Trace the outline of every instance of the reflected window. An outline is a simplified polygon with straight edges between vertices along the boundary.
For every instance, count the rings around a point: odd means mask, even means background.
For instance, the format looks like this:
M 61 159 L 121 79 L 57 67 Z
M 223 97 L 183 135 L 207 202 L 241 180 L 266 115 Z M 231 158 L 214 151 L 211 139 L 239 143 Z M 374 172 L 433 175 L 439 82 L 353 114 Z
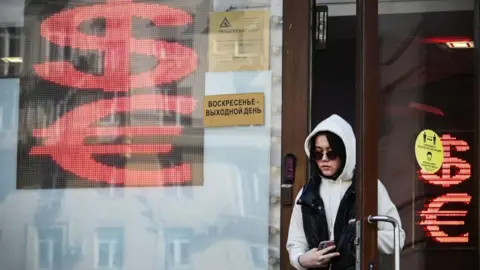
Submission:
M 176 269 L 188 269 L 191 264 L 191 253 L 192 235 L 192 231 L 188 229 L 170 229 L 166 231 L 166 252 L 165 256 L 166 268 L 167 270 Z
M 95 249 L 96 253 L 96 265 L 95 265 L 97 269 L 120 269 L 123 267 L 124 237 L 123 228 L 98 228 L 96 236 L 96 245 Z
M 260 181 L 255 173 L 241 172 L 239 181 L 240 189 L 239 187 L 240 207 L 240 212 L 242 216 L 247 217 L 251 217 L 262 218 L 267 215 L 267 209 L 259 206 L 262 205 L 266 205 L 265 201 L 268 196 L 261 196 L 261 191 L 268 190 L 268 186 Z
M 44 270 L 48 270 L 61 269 L 62 262 L 63 248 L 64 247 L 63 242 L 64 241 L 62 228 L 48 228 L 44 229 L 38 229 L 38 268 Z
M 23 60 L 22 55 L 22 43 L 23 37 L 22 28 L 18 27 L 1 27 L 0 30 L 0 77 L 19 77 Z

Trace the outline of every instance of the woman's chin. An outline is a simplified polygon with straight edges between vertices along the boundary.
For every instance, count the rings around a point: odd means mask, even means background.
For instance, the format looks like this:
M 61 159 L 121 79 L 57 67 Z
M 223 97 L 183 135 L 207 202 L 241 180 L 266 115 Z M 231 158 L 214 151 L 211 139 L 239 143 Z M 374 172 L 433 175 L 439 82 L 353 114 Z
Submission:
M 330 177 L 333 176 L 334 173 L 332 171 L 328 170 L 322 170 L 322 174 L 326 177 Z

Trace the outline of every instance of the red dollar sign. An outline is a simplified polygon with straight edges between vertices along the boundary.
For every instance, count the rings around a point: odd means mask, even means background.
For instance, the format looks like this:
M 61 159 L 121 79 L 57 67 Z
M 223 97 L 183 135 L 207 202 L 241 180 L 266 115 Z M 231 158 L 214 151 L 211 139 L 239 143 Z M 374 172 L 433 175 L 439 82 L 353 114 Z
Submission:
M 104 71 L 102 77 L 78 71 L 70 62 L 48 62 L 34 66 L 35 71 L 45 79 L 61 85 L 82 89 L 104 89 L 104 91 L 128 91 L 132 88 L 152 87 L 161 84 L 174 82 L 191 73 L 196 69 L 198 56 L 193 50 L 180 44 L 163 41 L 132 38 L 132 16 L 138 17 L 150 20 L 155 26 L 180 26 L 192 23 L 192 17 L 184 11 L 161 5 L 141 3 L 135 3 L 131 0 L 108 0 L 107 3 L 75 8 L 57 13 L 45 20 L 41 25 L 41 35 L 52 43 L 62 46 L 69 46 L 76 49 L 85 50 L 95 50 L 104 52 Z M 130 74 L 130 53 L 152 56 L 159 62 L 153 70 L 138 74 Z M 100 18 L 105 18 L 106 22 L 105 36 L 88 35 L 80 32 L 78 28 L 82 23 Z
M 196 107 L 197 101 L 190 97 L 155 95 L 137 95 L 130 97 L 125 97 L 114 99 L 106 99 L 80 106 L 62 116 L 48 128 L 34 130 L 33 135 L 38 138 L 46 138 L 41 146 L 33 146 L 30 155 L 50 155 L 62 168 L 75 174 L 80 177 L 96 182 L 105 182 L 111 184 L 123 184 L 127 186 L 159 186 L 169 184 L 180 184 L 191 180 L 191 165 L 183 164 L 170 168 L 154 170 L 137 170 L 108 166 L 95 160 L 92 155 L 97 154 L 107 155 L 128 153 L 147 154 L 160 154 L 169 153 L 172 149 L 172 144 L 141 144 L 87 145 L 84 140 L 89 137 L 150 136 L 154 135 L 161 136 L 169 136 L 180 135 L 182 131 L 182 126 L 152 126 L 104 127 L 94 125 L 97 121 L 114 113 L 130 112 L 141 110 L 157 110 L 170 111 L 185 115 L 190 115 Z
M 420 170 L 420 179 L 425 181 L 430 184 L 444 187 L 448 187 L 452 186 L 457 185 L 471 178 L 471 164 L 465 160 L 452 156 L 453 149 L 457 152 L 465 152 L 470 150 L 470 146 L 466 141 L 458 139 L 448 134 L 444 134 L 441 138 L 444 150 L 444 161 L 442 165 L 442 169 L 439 173 L 439 175 L 430 173 Z M 451 167 L 457 169 L 452 173 Z

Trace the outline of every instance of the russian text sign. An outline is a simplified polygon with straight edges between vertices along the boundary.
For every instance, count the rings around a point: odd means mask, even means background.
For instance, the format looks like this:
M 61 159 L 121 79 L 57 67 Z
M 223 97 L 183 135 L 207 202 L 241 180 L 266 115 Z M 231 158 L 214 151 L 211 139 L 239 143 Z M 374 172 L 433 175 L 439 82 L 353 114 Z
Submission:
M 204 110 L 203 115 L 204 123 L 204 127 L 240 126 L 251 125 L 263 125 L 265 120 L 264 113 L 264 93 L 249 93 L 247 94 L 229 94 L 223 95 L 205 96 L 204 101 Z

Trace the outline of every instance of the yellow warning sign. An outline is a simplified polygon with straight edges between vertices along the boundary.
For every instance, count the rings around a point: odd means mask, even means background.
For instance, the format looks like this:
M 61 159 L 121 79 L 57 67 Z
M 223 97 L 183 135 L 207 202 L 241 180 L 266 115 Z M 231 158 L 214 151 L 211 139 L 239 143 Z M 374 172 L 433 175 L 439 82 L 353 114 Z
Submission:
M 246 94 L 230 94 L 206 96 L 204 98 L 204 110 L 203 114 L 204 126 L 205 127 L 243 126 L 246 125 L 263 125 L 265 120 L 264 107 L 264 93 L 248 93 Z
M 250 71 L 269 70 L 270 23 L 269 22 L 270 14 L 268 10 L 248 10 L 246 11 L 222 12 L 214 12 L 210 13 L 209 34 L 209 45 L 208 54 L 209 72 L 215 72 Z
M 415 153 L 416 159 L 420 167 L 425 171 L 429 173 L 434 173 L 438 171 L 442 166 L 444 158 L 444 152 L 443 145 L 441 139 L 438 134 L 431 130 L 427 129 L 421 132 L 417 137 L 415 144 Z

